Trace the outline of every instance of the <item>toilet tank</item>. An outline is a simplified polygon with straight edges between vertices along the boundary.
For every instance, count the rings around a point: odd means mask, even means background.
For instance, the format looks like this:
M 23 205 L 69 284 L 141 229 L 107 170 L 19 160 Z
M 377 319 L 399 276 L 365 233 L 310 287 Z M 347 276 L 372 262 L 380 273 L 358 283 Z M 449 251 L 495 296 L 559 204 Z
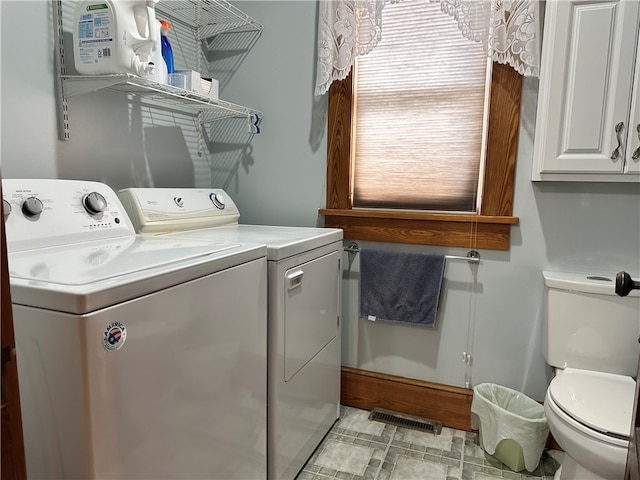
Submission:
M 639 338 L 640 334 L 640 290 L 633 290 L 627 297 L 620 297 L 615 294 L 615 276 L 588 275 L 572 273 L 544 271 L 545 291 L 545 320 L 547 340 L 544 352 L 548 364 L 557 368 L 569 367 L 632 376 L 636 375 L 640 350 Z

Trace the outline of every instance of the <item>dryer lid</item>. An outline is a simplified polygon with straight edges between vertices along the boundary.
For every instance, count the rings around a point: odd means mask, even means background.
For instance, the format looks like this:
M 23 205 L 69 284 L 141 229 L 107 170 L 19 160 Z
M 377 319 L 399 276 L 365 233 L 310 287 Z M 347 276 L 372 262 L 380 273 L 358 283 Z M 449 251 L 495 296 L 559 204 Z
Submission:
M 224 242 L 233 242 L 265 244 L 267 248 L 267 256 L 269 261 L 280 261 L 342 240 L 343 234 L 342 230 L 334 228 L 297 227 L 258 225 L 229 225 L 211 228 L 196 230 L 173 232 L 169 235 L 179 238 L 188 238 Z
M 636 384 L 632 377 L 567 368 L 553 379 L 549 387 L 549 393 L 558 406 L 576 420 L 600 432 L 628 438 L 630 432 Z

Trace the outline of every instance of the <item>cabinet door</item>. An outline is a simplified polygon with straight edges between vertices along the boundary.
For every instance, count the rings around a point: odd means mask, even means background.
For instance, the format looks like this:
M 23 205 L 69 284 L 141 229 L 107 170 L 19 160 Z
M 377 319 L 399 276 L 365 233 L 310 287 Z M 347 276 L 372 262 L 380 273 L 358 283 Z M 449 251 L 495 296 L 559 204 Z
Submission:
M 624 149 L 628 133 L 628 119 L 633 80 L 640 0 L 560 1 L 547 2 L 541 71 L 535 153 L 534 180 L 539 180 L 542 173 L 622 173 L 624 166 Z M 618 153 L 613 154 L 620 143 Z
M 0 477 L 6 480 L 19 480 L 27 478 L 22 420 L 22 410 L 20 402 L 15 341 L 12 305 L 10 290 L 10 283 L 7 262 L 6 235 L 3 218 L 5 212 L 0 202 L 0 292 L 2 292 L 0 306 L 0 333 L 2 354 L 0 419 L 2 427 L 0 441 L 0 456 L 1 462 Z M 0 171 L 0 197 L 2 197 L 2 176 Z
M 636 56 L 636 60 L 633 92 L 632 97 L 630 118 L 629 122 L 628 137 L 626 149 L 626 172 L 630 174 L 640 174 L 640 33 L 639 31 Z

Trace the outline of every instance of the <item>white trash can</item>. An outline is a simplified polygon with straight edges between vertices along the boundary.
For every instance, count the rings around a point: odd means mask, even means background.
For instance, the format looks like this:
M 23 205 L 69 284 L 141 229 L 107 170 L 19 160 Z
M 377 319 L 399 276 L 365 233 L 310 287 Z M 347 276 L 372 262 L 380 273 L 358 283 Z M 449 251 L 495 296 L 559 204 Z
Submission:
M 474 394 L 471 407 L 472 417 L 472 427 L 479 430 L 480 445 L 488 454 L 492 455 L 516 472 L 526 469 L 530 472 L 534 471 L 537 467 L 546 444 L 549 431 L 543 406 L 520 392 L 499 385 L 488 383 L 483 383 L 474 387 Z

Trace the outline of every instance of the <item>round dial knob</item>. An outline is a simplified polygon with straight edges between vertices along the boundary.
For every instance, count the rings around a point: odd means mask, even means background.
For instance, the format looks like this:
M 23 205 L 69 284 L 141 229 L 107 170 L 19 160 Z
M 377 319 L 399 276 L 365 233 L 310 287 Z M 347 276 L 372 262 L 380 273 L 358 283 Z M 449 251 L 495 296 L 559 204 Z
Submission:
M 23 201 L 21 208 L 24 215 L 28 217 L 35 217 L 41 214 L 43 207 L 43 202 L 36 197 L 30 197 Z
M 226 205 L 226 200 L 224 196 L 218 193 L 210 193 L 210 198 L 213 204 L 219 209 L 224 209 Z
M 85 209 L 89 214 L 97 214 L 103 212 L 107 206 L 107 202 L 103 195 L 97 192 L 91 192 L 91 193 L 84 195 L 82 199 L 82 202 Z
M 6 220 L 10 214 L 12 209 L 11 204 L 7 201 L 3 199 L 3 210 L 4 218 L 5 222 Z

